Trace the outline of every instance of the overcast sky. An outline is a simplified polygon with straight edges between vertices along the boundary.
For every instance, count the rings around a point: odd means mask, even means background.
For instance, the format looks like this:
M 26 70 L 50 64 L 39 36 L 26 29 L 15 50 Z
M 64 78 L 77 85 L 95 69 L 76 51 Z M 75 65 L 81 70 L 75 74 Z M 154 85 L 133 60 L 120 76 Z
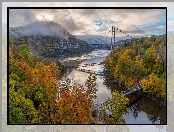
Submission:
M 66 29 L 73 35 L 103 35 L 111 29 L 111 25 L 117 27 L 124 32 L 133 36 L 143 36 L 155 34 L 156 35 L 165 34 L 166 30 L 166 9 L 46 9 L 11 9 L 9 13 L 9 22 L 10 26 L 15 26 L 24 25 L 36 21 L 55 21 L 61 25 Z M 6 7 L 11 6 L 28 6 L 32 7 L 33 5 L 32 3 L 2 3 L 2 10 L 6 11 Z M 54 6 L 62 6 L 63 4 L 59 2 L 60 3 L 41 3 L 43 4 L 35 3 L 34 6 L 45 6 L 49 7 Z M 73 3 L 64 3 L 64 6 L 87 6 L 83 3 L 79 4 L 77 3 L 71 4 Z M 105 4 L 103 3 L 88 3 L 88 6 L 102 6 Z M 3 12 L 3 24 L 7 19 Z M 116 33 L 117 36 L 123 36 L 123 33 L 117 32 Z M 107 6 L 114 6 L 114 4 L 108 3 L 107 2 Z M 124 4 L 124 6 L 131 6 L 129 2 L 129 4 Z M 171 20 L 169 24 L 173 22 L 174 19 L 170 18 Z M 139 6 L 143 6 L 143 4 L 139 2 Z M 174 13 L 169 11 L 169 15 L 170 14 Z M 116 2 L 115 5 L 119 5 Z M 153 3 L 150 5 L 153 6 Z

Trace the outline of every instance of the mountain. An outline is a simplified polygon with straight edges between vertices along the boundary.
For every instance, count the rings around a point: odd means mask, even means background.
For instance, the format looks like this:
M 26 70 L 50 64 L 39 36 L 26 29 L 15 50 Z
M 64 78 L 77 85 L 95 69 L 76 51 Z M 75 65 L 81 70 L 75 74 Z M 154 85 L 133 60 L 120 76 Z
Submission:
M 78 39 L 67 31 L 66 29 L 56 22 L 44 21 L 37 21 L 23 26 L 13 27 L 9 27 L 9 37 L 13 39 L 14 40 L 14 44 L 19 45 L 24 43 L 29 45 L 31 51 L 35 51 L 39 53 L 40 55 L 48 57 L 64 55 L 69 55 L 85 53 L 92 51 L 92 49 L 90 45 L 85 41 Z
M 59 24 L 57 22 L 41 21 L 38 21 L 34 22 L 30 24 L 24 26 L 12 27 L 9 28 L 9 36 L 12 38 L 19 38 L 25 36 L 46 36 L 59 37 L 63 39 L 66 39 L 67 40 L 70 35 L 70 33 Z
M 166 37 L 166 34 L 162 34 L 164 35 L 158 35 L 157 38 L 161 38 Z

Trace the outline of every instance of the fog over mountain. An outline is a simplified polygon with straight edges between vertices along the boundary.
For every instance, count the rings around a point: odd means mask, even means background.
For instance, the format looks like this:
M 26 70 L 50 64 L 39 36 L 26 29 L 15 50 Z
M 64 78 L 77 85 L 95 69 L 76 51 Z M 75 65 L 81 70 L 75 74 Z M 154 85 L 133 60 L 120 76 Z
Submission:
M 93 50 L 91 46 L 85 41 L 77 38 L 73 35 L 69 33 L 66 29 L 56 22 L 48 21 L 36 21 L 34 22 L 23 26 L 13 27 L 9 27 L 9 37 L 13 39 L 15 45 L 28 44 L 30 48 L 30 51 L 34 53 L 34 52 L 41 56 L 46 57 L 58 57 L 63 56 L 78 55 L 84 53 L 88 53 L 92 51 Z
M 18 38 L 24 36 L 45 36 L 60 37 L 62 39 L 68 40 L 68 36 L 70 36 L 70 33 L 64 28 L 59 24 L 57 22 L 41 21 L 36 21 L 32 23 L 27 25 L 15 27 L 10 27 L 9 30 L 9 36 L 13 38 Z
M 106 35 L 101 36 L 97 35 L 78 35 L 74 36 L 69 33 L 66 29 L 56 22 L 48 21 L 35 21 L 35 22 L 22 26 L 14 27 L 10 27 L 9 30 L 9 36 L 12 38 L 18 38 L 26 36 L 44 36 L 55 37 L 59 37 L 59 38 L 64 40 L 69 41 L 68 39 L 69 37 L 73 38 L 75 37 L 78 39 L 85 41 L 89 44 L 91 43 L 92 44 L 96 43 L 97 44 L 106 44 L 111 43 L 111 35 L 106 34 Z M 122 36 L 117 35 L 117 33 L 116 32 L 116 37 L 115 41 L 130 39 L 130 37 Z M 5 36 L 6 34 L 6 28 L 7 24 L 5 23 L 3 24 L 2 25 L 2 32 Z M 137 38 L 144 37 L 146 36 L 133 36 L 133 38 Z

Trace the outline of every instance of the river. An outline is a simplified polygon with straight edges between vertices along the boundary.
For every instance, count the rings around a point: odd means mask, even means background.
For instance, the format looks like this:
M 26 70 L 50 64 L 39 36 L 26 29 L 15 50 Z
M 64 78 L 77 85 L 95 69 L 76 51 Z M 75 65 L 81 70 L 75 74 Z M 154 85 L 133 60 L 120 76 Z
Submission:
M 166 108 L 160 105 L 160 103 L 150 98 L 143 95 L 139 96 L 141 95 L 134 93 L 136 94 L 129 95 L 128 99 L 132 99 L 140 97 L 137 101 L 130 106 L 129 107 L 129 113 L 125 115 L 121 116 L 125 119 L 127 125 L 128 124 L 166 124 Z M 103 65 L 99 63 L 102 62 L 110 52 L 109 50 L 102 50 L 100 49 L 96 50 L 91 52 L 91 53 L 77 57 L 70 57 L 62 60 L 68 62 L 71 60 L 82 60 L 80 61 L 79 62 L 79 69 L 92 70 L 90 71 L 101 72 L 103 69 Z M 98 87 L 98 91 L 97 93 L 99 102 L 101 103 L 105 101 L 108 97 L 111 97 L 111 92 L 114 90 L 123 91 L 124 89 L 116 84 L 115 82 L 111 82 L 111 81 L 105 78 L 105 76 L 97 75 L 97 80 L 96 80 Z M 86 72 L 79 71 L 75 68 L 73 68 L 67 71 L 67 77 L 77 84 L 78 83 L 84 85 L 89 75 L 89 73 L 84 73 Z M 89 66 L 85 67 L 85 64 L 91 64 L 93 63 L 97 63 L 92 66 Z

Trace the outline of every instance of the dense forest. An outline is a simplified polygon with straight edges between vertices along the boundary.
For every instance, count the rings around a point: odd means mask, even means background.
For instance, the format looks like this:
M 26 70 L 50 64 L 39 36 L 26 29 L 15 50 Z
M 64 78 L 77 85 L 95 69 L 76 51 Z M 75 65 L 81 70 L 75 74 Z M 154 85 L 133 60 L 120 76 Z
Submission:
M 86 41 L 78 39 L 73 35 L 66 30 L 66 29 L 56 22 L 48 21 L 37 21 L 26 25 L 14 27 L 9 27 L 9 37 L 13 40 L 15 45 L 28 44 L 33 53 L 34 52 L 38 54 L 37 55 L 45 57 L 49 57 L 72 56 L 72 55 L 77 56 L 82 54 L 91 52 L 93 49 Z
M 148 94 L 156 98 L 166 100 L 166 37 L 162 38 L 158 38 L 155 36 L 150 36 L 152 37 L 139 38 L 131 42 L 125 42 L 125 44 L 119 47 L 113 51 L 111 53 L 104 61 L 104 72 L 108 74 L 109 76 L 113 77 L 115 81 L 124 86 L 128 89 L 131 89 L 136 86 L 139 81 L 141 82 L 143 88 L 143 92 Z
M 39 56 L 48 57 L 55 57 L 66 56 L 70 56 L 74 55 L 75 56 L 80 55 L 84 53 L 88 53 L 92 51 L 94 49 L 90 46 L 89 46 L 87 42 L 76 38 L 72 36 L 70 36 L 68 37 L 68 41 L 64 40 L 62 40 L 63 45 L 62 43 L 61 45 L 61 40 L 59 37 L 43 36 L 23 36 L 19 38 L 12 38 L 15 45 L 19 45 L 27 43 L 32 51 L 33 52 L 37 53 Z
M 129 99 L 123 96 L 123 94 L 116 91 L 112 91 L 112 97 L 107 99 L 96 112 L 95 101 L 97 101 L 97 91 L 96 74 L 90 74 L 84 86 L 80 84 L 75 84 L 71 85 L 70 79 L 66 78 L 63 83 L 60 81 L 61 77 L 66 70 L 66 68 L 60 61 L 53 61 L 36 55 L 31 52 L 27 44 L 15 45 L 11 38 L 9 41 L 9 96 L 9 123 L 12 124 L 125 124 L 125 121 L 122 117 L 122 115 L 128 113 L 128 109 Z M 127 42 L 110 53 L 106 58 L 104 62 L 104 72 L 115 79 L 115 81 L 129 89 L 135 86 L 140 80 L 143 87 L 143 92 L 159 99 L 166 100 L 166 38 L 158 38 L 153 36 L 149 38 L 141 38 L 131 42 Z M 107 114 L 109 110 L 111 114 Z
M 90 74 L 90 75 L 86 81 L 85 86 L 78 84 L 70 85 L 70 80 L 67 78 L 64 83 L 60 83 L 61 73 L 65 68 L 60 62 L 53 62 L 47 59 L 40 59 L 40 57 L 36 56 L 32 53 L 31 53 L 27 44 L 17 45 L 16 46 L 10 38 L 9 43 L 9 74 L 8 72 L 9 80 L 9 104 L 8 108 L 9 116 L 9 124 L 96 124 L 95 116 L 94 112 L 95 108 L 94 105 L 94 101 L 97 100 L 97 88 L 96 77 L 94 74 Z M 112 92 L 112 98 L 107 99 L 101 108 L 100 114 L 103 122 L 101 123 L 105 123 L 122 124 L 126 122 L 122 118 L 122 114 L 128 113 L 127 105 L 129 100 L 122 95 L 117 92 Z M 106 112 L 108 108 L 113 114 L 111 117 L 108 117 Z

